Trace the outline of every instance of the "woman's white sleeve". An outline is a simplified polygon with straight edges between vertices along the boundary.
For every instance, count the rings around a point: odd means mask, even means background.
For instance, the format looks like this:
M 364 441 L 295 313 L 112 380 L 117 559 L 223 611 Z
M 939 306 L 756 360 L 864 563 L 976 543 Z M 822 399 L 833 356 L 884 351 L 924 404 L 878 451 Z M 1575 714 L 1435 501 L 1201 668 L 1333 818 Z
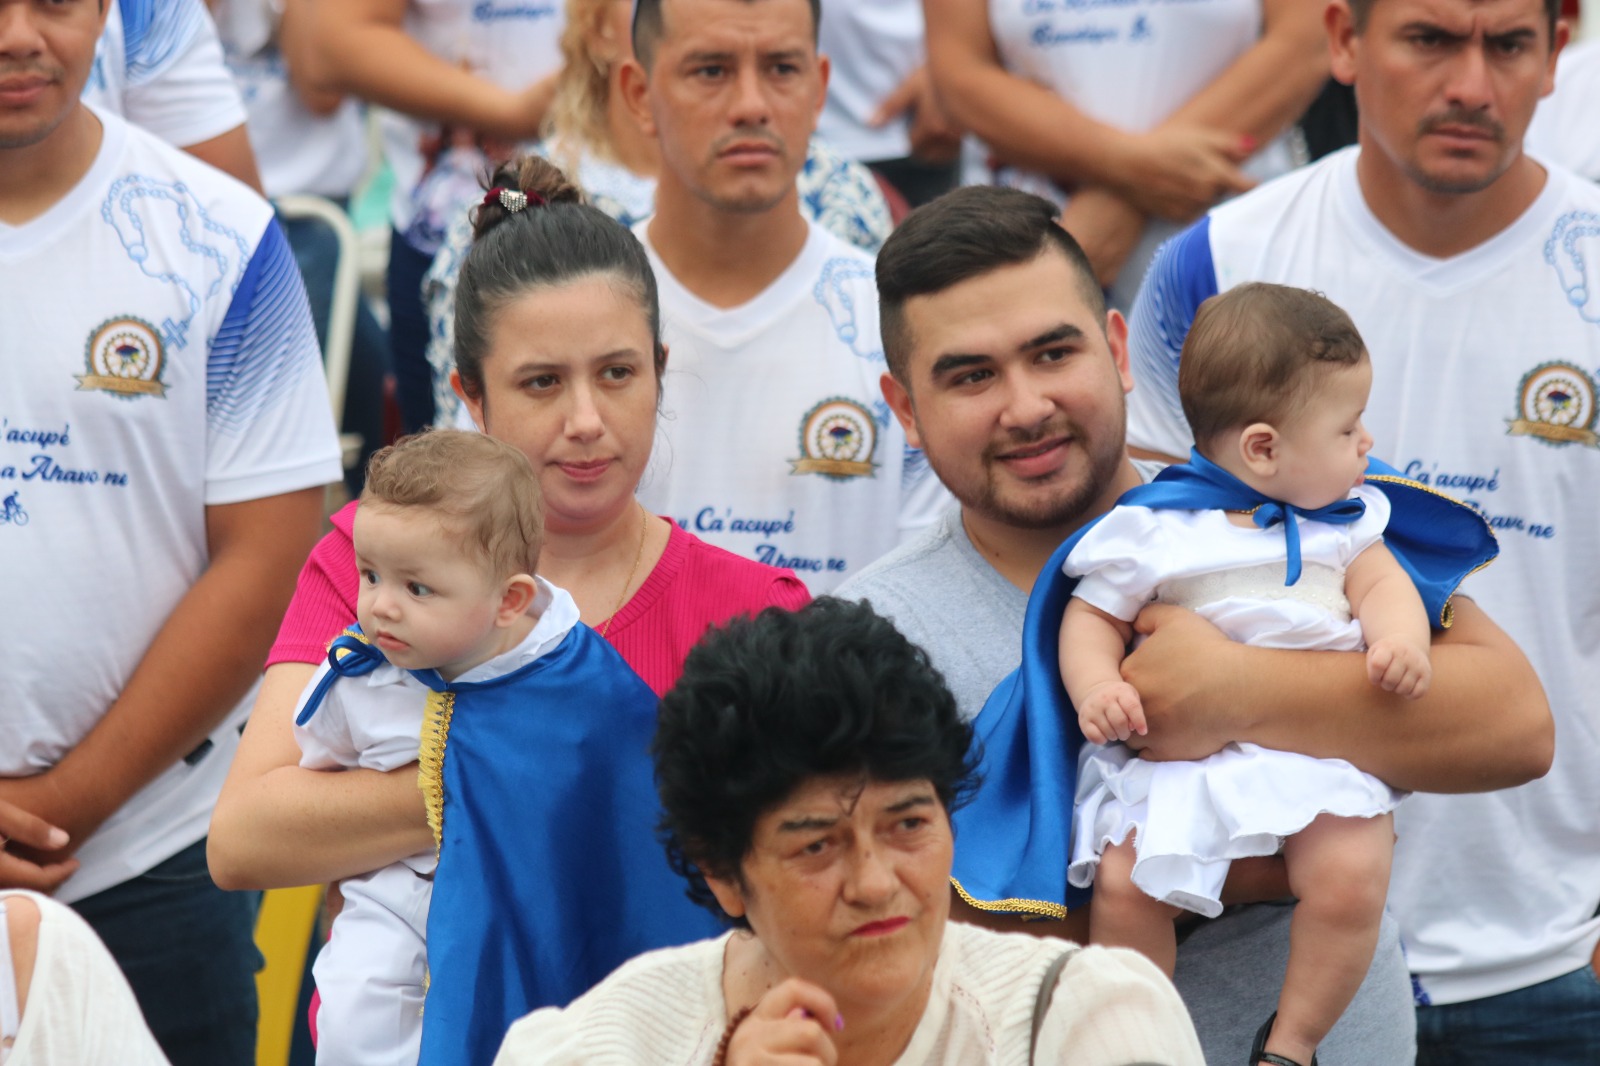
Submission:
M 1126 1066 L 1147 1063 L 1157 1066 L 1205 1066 L 1205 1060 L 1192 1022 L 1173 984 L 1145 957 L 1129 949 L 1088 947 L 1075 954 L 1063 970 L 1041 1029 L 1034 1060 L 1035 1064 L 1070 1064 L 1074 1066 Z

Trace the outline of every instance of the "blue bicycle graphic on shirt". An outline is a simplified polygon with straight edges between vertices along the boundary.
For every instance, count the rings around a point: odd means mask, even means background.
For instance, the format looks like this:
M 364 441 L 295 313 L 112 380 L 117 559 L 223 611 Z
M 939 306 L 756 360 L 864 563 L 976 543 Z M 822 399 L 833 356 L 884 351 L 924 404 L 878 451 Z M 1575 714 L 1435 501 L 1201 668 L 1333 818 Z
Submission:
M 17 492 L 13 492 L 0 503 L 0 524 L 9 523 L 19 526 L 23 526 L 27 524 L 29 516 L 20 503 Z

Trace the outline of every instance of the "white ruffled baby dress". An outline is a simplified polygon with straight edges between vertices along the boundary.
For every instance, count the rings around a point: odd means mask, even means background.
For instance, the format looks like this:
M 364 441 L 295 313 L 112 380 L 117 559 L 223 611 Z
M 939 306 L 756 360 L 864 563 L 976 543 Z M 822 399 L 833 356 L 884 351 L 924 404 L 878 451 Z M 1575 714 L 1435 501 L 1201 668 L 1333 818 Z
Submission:
M 1238 742 L 1200 761 L 1158 762 L 1142 760 L 1123 744 L 1085 744 L 1080 756 L 1069 880 L 1079 887 L 1092 883 L 1101 850 L 1135 833 L 1134 883 L 1150 896 L 1212 918 L 1221 912 L 1220 891 L 1232 859 L 1276 854 L 1284 840 L 1324 813 L 1347 817 L 1374 817 L 1393 810 L 1405 795 L 1340 759 L 1319 759 Z M 1063 567 L 1068 576 L 1083 576 L 1073 595 L 1130 623 L 1144 605 L 1157 600 L 1194 609 L 1234 640 L 1260 646 L 1291 649 L 1362 650 L 1362 632 L 1343 593 L 1344 571 L 1359 553 L 1380 540 L 1390 512 L 1383 492 L 1363 486 L 1352 493 L 1367 504 L 1364 516 L 1345 526 L 1299 518 L 1303 573 L 1294 586 L 1286 586 L 1285 530 L 1235 526 L 1222 511 L 1155 510 L 1137 506 L 1117 506 L 1083 537 Z

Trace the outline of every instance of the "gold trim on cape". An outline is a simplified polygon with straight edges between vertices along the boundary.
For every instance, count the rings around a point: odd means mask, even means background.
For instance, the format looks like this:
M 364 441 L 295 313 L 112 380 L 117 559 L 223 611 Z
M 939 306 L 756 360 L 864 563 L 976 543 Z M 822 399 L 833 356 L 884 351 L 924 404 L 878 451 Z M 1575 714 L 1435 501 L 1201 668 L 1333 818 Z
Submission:
M 1379 475 L 1367 475 L 1365 480 L 1369 482 L 1382 482 L 1404 485 L 1434 495 L 1469 511 L 1481 520 L 1495 542 L 1499 540 L 1490 524 L 1475 510 L 1462 501 L 1448 494 L 1439 491 L 1417 481 L 1397 475 Z M 1453 624 L 1453 597 L 1467 578 L 1490 565 L 1493 558 L 1479 565 L 1462 577 L 1444 600 L 1438 625 L 1442 629 L 1449 629 Z
M 418 763 L 418 783 L 424 797 L 427 819 L 435 841 L 437 856 L 442 844 L 442 828 L 444 799 L 443 770 L 447 740 L 453 713 L 454 693 L 430 691 L 426 700 L 424 718 L 419 738 Z
M 1044 901 L 1015 898 L 992 901 L 981 901 L 971 896 L 953 875 L 949 881 L 962 900 L 976 909 L 987 912 L 1016 914 L 1028 919 L 1048 919 L 1061 920 L 1067 916 L 1068 910 L 1064 905 Z

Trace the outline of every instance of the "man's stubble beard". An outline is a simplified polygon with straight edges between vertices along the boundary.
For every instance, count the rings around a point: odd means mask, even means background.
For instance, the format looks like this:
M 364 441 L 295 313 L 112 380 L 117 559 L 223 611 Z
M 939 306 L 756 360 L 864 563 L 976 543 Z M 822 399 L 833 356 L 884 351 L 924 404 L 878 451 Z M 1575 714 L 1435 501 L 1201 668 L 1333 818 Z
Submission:
M 1053 495 L 1045 490 L 1037 490 L 1040 498 L 1031 506 L 1012 505 L 1003 498 L 997 478 L 994 457 L 985 457 L 983 482 L 975 494 L 965 493 L 966 486 L 952 486 L 940 473 L 941 459 L 937 450 L 926 447 L 928 435 L 919 428 L 924 444 L 924 453 L 935 472 L 963 507 L 995 522 L 1020 529 L 1040 530 L 1079 525 L 1087 516 L 1086 512 L 1100 500 L 1114 480 L 1125 454 L 1125 418 L 1123 414 L 1105 447 L 1096 447 L 1094 440 L 1083 432 L 1082 427 L 1068 419 L 1053 422 L 1030 434 L 1014 434 L 1004 447 L 1011 449 L 1044 440 L 1065 430 L 1072 438 L 1072 445 L 1081 448 L 1089 461 L 1089 467 L 1081 481 L 1056 490 L 1065 495 Z

